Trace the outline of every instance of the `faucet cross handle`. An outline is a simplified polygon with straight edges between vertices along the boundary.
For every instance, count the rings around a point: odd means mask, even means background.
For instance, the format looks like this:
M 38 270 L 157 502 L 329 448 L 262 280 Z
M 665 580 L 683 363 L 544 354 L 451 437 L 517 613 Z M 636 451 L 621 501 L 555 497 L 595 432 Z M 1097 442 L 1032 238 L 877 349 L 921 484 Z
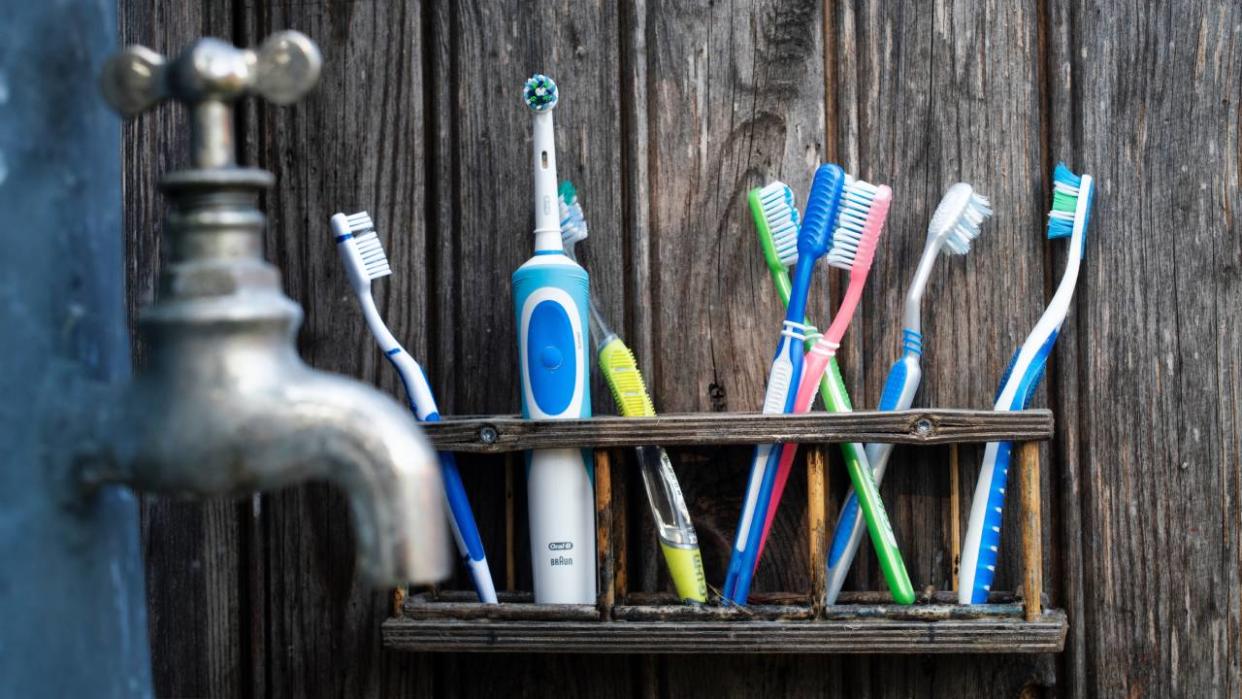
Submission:
M 269 36 L 257 50 L 239 49 L 220 39 L 200 38 L 172 61 L 145 47 L 132 45 L 111 58 L 101 74 L 101 89 L 106 100 L 123 116 L 134 116 L 169 98 L 184 103 L 192 109 L 191 134 L 194 166 L 201 168 L 227 167 L 235 164 L 235 150 L 233 142 L 232 102 L 248 94 L 258 95 L 278 105 L 292 104 L 312 88 L 318 80 L 322 62 L 319 50 L 309 38 L 297 31 L 282 31 Z

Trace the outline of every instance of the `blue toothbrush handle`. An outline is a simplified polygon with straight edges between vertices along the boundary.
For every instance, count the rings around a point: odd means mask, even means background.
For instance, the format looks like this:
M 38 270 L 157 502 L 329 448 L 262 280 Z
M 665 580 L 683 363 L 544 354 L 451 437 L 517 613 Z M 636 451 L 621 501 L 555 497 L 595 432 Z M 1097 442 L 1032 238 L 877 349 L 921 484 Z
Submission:
M 497 597 L 475 518 L 453 453 L 442 450 L 439 455 L 445 498 L 449 506 L 451 527 L 455 542 L 470 574 L 477 594 L 483 603 L 497 603 Z M 403 384 L 408 405 L 417 418 L 423 422 L 439 422 L 440 416 L 424 371 L 410 356 L 398 347 L 384 353 L 396 370 Z
M 971 604 L 986 603 L 994 577 L 1000 542 L 1002 519 L 1008 471 L 1011 459 L 1012 442 L 990 443 L 985 458 L 985 465 L 990 455 L 992 466 L 992 478 L 989 488 L 986 513 L 984 517 L 974 583 L 971 592 Z
M 756 445 L 738 527 L 722 593 L 723 600 L 737 604 L 745 604 L 757 557 L 768 505 L 775 483 L 781 450 L 777 444 Z M 800 380 L 803 361 L 802 341 L 783 334 L 770 370 L 763 412 L 770 414 L 788 413 L 792 411 L 795 397 L 794 389 Z
M 850 487 L 837 520 L 831 541 L 827 566 L 827 585 L 826 604 L 834 604 L 843 586 L 846 577 L 867 530 L 855 491 Z M 917 352 L 911 352 L 910 331 L 906 331 L 906 354 L 894 363 L 886 379 L 878 409 L 882 411 L 891 411 L 909 407 L 917 390 L 921 375 Z M 877 487 L 881 482 L 886 471 L 886 466 L 893 444 L 867 444 L 866 452 Z
M 769 502 L 776 478 L 782 448 L 781 444 L 764 445 L 767 449 L 765 466 L 758 490 L 758 504 L 755 516 L 751 519 L 748 532 L 748 545 L 741 551 L 735 550 L 730 562 L 726 584 L 727 593 L 723 596 L 727 601 L 737 604 L 746 604 L 754 573 L 756 569 L 760 538 L 762 534 L 767 509 L 762 504 Z
M 963 560 L 969 555 L 974 560 L 973 579 L 960 581 L 969 586 L 969 597 L 967 601 L 971 604 L 986 603 L 993 583 L 999 551 L 1008 471 L 1011 462 L 1012 442 L 994 442 L 987 445 L 981 471 L 981 479 L 991 474 L 987 484 L 986 506 L 981 520 L 977 549 L 962 552 Z M 1028 365 L 1022 370 L 1012 397 L 1007 404 L 997 404 L 997 410 L 1021 410 L 1027 408 L 1043 375 L 1052 348 L 1059 333 L 1054 330 L 1040 347 Z M 998 395 L 998 402 L 1011 381 L 1015 380 L 1014 374 L 1021 349 L 1014 354 L 1003 377 Z M 967 534 L 968 544 L 974 539 L 969 528 Z M 968 590 L 962 589 L 961 594 L 966 594 Z M 981 496 L 976 489 L 976 499 Z

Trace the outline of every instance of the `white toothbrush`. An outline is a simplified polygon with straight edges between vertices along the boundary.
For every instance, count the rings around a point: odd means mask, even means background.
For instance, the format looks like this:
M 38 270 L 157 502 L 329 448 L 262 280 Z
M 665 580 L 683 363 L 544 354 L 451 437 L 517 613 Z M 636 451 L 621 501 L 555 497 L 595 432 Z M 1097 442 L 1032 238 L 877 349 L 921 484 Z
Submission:
M 968 183 L 958 183 L 949 188 L 936 209 L 929 224 L 925 247 L 906 297 L 903 321 L 903 355 L 890 369 L 878 408 L 883 411 L 908 409 L 911 405 L 921 380 L 921 301 L 932 268 L 941 250 L 962 256 L 970 250 L 971 241 L 979 235 L 981 225 L 992 213 L 986 198 L 976 193 Z M 834 604 L 842 588 L 852 562 L 866 532 L 866 528 L 856 495 L 851 487 L 840 512 L 831 542 L 828 563 L 826 604 Z M 882 481 L 893 445 L 889 443 L 867 444 L 866 453 L 877 485 Z
M 339 212 L 333 216 L 330 223 L 341 259 L 374 339 L 398 373 L 404 386 L 410 408 L 421 422 L 435 422 L 440 420 L 437 405 L 421 366 L 399 344 L 380 316 L 371 293 L 371 281 L 391 274 L 391 269 L 371 219 L 365 211 L 347 216 Z M 477 527 L 453 453 L 445 451 L 439 453 L 446 500 L 449 506 L 451 527 L 457 547 L 470 574 L 481 603 L 497 603 L 497 596 Z
M 1065 272 L 1052 299 L 1033 329 L 1014 356 L 1002 379 L 994 407 L 998 411 L 1022 410 L 1027 406 L 1041 378 L 1050 353 L 1069 310 L 1085 250 L 1087 226 L 1095 190 L 1093 178 L 1089 175 L 1076 176 L 1062 163 L 1055 168 L 1052 209 L 1048 215 L 1047 238 L 1052 239 L 1070 237 L 1069 250 Z M 960 604 L 987 603 L 998 557 L 1005 492 L 1012 442 L 992 442 L 987 444 L 971 507 L 970 517 L 961 552 L 958 595 Z

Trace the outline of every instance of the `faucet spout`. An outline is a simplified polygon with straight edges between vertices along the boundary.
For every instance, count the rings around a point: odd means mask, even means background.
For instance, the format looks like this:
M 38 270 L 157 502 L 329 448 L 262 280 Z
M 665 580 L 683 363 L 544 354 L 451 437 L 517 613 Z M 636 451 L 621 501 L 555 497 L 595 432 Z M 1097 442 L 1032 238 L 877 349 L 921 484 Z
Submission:
M 311 481 L 327 481 L 343 490 L 351 507 L 359 568 L 364 578 L 378 586 L 438 582 L 451 572 L 441 479 L 435 456 L 406 410 L 374 389 L 344 377 L 312 370 L 289 351 L 282 362 L 260 364 L 221 382 L 228 372 L 215 362 L 203 362 L 197 371 L 183 364 L 177 374 L 143 372 L 126 394 L 112 426 L 114 471 L 106 479 L 123 482 L 141 490 L 183 497 L 237 497 Z

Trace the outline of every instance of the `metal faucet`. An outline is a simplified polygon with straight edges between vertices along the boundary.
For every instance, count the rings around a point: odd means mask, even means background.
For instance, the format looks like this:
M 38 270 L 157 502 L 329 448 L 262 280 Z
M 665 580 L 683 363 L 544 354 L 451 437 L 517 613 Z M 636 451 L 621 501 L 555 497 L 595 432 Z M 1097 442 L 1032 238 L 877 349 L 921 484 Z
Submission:
M 186 104 L 191 112 L 192 168 L 164 175 L 160 186 L 170 203 L 165 230 L 165 257 L 156 301 L 140 313 L 139 329 L 149 348 L 147 362 L 92 423 L 81 459 L 81 475 L 86 484 L 123 483 L 142 491 L 192 497 L 236 496 L 317 479 L 333 483 L 348 493 L 362 574 L 376 585 L 435 582 L 449 576 L 450 564 L 441 479 L 435 455 L 408 412 L 372 386 L 309 368 L 296 353 L 294 339 L 302 318 L 301 308 L 282 293 L 278 271 L 261 257 L 264 216 L 256 207 L 258 195 L 275 182 L 271 172 L 236 166 L 231 103 L 250 93 L 280 105 L 294 102 L 316 84 L 322 62 L 317 46 L 301 33 L 287 31 L 270 36 L 258 50 L 242 50 L 216 39 L 200 39 L 171 62 L 145 47 L 131 47 L 110 59 L 100 81 L 107 101 L 125 116 L 137 115 L 167 98 Z

